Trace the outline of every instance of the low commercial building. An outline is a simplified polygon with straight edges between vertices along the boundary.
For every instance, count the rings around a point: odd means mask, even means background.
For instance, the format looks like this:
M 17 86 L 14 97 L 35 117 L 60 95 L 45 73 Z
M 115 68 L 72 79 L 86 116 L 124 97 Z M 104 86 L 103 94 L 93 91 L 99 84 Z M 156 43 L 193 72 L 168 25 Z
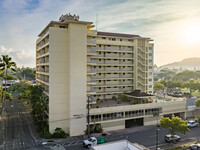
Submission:
M 126 140 L 122 140 L 118 141 L 112 142 L 107 143 L 94 146 L 91 147 L 90 150 L 149 150 L 149 149 L 143 146 L 136 143 L 132 143 Z

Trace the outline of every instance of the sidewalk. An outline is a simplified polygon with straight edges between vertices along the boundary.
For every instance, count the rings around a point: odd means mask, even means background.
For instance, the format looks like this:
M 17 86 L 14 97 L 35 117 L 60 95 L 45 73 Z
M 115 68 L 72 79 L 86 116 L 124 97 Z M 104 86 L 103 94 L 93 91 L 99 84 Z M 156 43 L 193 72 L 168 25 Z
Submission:
M 118 136 L 119 135 L 121 136 L 125 134 L 138 132 L 141 131 L 145 131 L 151 129 L 155 129 L 155 126 L 151 125 L 147 126 L 143 126 L 131 128 L 119 130 L 100 133 L 91 133 L 90 136 L 93 136 L 99 138 L 97 137 L 102 137 L 102 135 L 103 133 L 107 135 L 104 136 L 107 138 L 114 136 Z M 53 141 L 57 143 L 78 143 L 78 141 L 82 141 L 81 142 L 86 139 L 88 139 L 88 136 L 86 135 L 79 135 L 81 136 L 69 137 L 62 139 L 40 139 L 40 141 L 41 143 L 47 141 Z
M 160 150 L 166 150 L 170 148 L 173 148 L 181 146 L 181 145 L 190 144 L 194 143 L 196 140 L 192 138 L 188 139 L 186 139 L 182 140 L 177 143 L 173 144 L 174 143 L 167 143 L 159 145 Z M 151 147 L 148 148 L 151 150 L 155 150 L 155 146 Z M 185 147 L 184 149 L 186 149 Z

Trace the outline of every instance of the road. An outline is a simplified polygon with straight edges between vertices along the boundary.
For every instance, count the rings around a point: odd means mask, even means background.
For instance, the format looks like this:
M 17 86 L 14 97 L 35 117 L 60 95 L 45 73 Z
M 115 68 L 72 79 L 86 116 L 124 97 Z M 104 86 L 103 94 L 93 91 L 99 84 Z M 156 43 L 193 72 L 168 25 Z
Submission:
M 131 142 L 135 142 L 145 146 L 149 148 L 154 148 L 156 143 L 156 130 L 154 126 L 150 126 L 146 127 L 140 127 L 142 128 L 138 130 L 140 131 L 136 131 L 131 133 L 124 133 L 126 134 L 120 133 L 117 135 L 112 136 L 108 137 L 109 142 L 110 141 L 113 141 L 125 139 L 129 140 Z M 197 139 L 198 136 L 200 140 L 200 129 L 198 126 L 197 128 L 193 128 L 185 135 L 181 134 L 177 134 L 181 136 L 181 141 L 185 141 L 186 139 L 193 138 Z M 166 129 L 160 128 L 159 133 L 159 144 L 160 146 L 164 145 L 168 144 L 164 142 L 164 136 L 169 133 L 168 132 Z M 77 144 L 68 145 L 65 146 L 66 150 L 80 150 L 84 149 L 81 142 Z M 172 147 L 173 145 L 169 143 Z M 128 129 L 129 131 L 132 129 Z M 143 129 L 145 130 L 140 130 Z
M 35 129 L 34 125 L 32 121 L 30 113 L 28 113 L 26 109 L 23 105 L 22 100 L 18 100 L 16 95 L 14 96 L 12 101 L 5 100 L 3 107 L 2 116 L 3 120 L 1 126 L 2 124 L 2 135 L 3 143 L 0 148 L 0 149 L 7 150 L 13 150 L 30 149 L 28 148 L 35 149 L 50 149 L 41 145 L 37 140 L 39 137 L 36 132 Z

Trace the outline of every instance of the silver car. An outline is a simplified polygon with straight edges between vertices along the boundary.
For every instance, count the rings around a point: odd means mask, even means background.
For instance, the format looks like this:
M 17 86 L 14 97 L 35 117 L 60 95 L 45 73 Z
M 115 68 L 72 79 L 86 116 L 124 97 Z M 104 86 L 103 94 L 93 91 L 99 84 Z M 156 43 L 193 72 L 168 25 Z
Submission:
M 164 139 L 166 141 L 164 142 L 174 143 L 180 141 L 181 137 L 180 139 L 180 136 L 176 135 L 172 136 L 171 134 L 167 135 L 166 135 Z
M 200 143 L 198 144 L 194 144 L 190 145 L 189 149 L 190 147 L 190 150 L 200 150 Z
M 189 121 L 187 125 L 189 127 L 187 128 L 197 127 L 199 124 L 197 122 L 193 121 Z

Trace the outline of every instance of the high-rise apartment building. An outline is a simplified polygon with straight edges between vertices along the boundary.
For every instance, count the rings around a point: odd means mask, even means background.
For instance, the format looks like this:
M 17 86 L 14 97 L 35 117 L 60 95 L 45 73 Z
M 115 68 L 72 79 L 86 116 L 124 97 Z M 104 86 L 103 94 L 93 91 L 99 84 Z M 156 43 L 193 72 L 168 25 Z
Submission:
M 43 30 L 39 35 L 39 37 L 36 43 L 36 80 L 38 85 L 42 85 L 45 89 L 44 94 L 49 97 L 48 119 L 50 131 L 53 132 L 56 127 L 61 127 L 72 136 L 83 134 L 86 129 L 87 123 L 87 99 L 97 99 L 106 101 L 119 94 L 127 93 L 132 91 L 138 89 L 149 94 L 153 94 L 153 66 L 154 46 L 151 39 L 137 35 L 105 32 L 100 32 L 93 29 L 94 27 L 91 22 L 79 21 L 79 16 L 68 14 L 70 15 L 61 16 L 59 21 L 51 21 Z M 94 108 L 96 102 L 91 102 L 91 109 L 90 124 L 100 123 L 105 130 L 121 129 L 125 128 L 126 114 L 125 110 L 134 112 L 135 110 L 143 114 L 147 108 L 157 111 L 162 109 L 163 110 L 162 105 L 156 105 L 130 106 L 111 107 L 101 108 Z M 120 118 L 108 120 L 108 115 L 107 118 L 104 122 L 104 114 L 109 114 L 110 111 Z M 144 125 L 149 123 L 145 123 L 145 118 L 143 118 Z

